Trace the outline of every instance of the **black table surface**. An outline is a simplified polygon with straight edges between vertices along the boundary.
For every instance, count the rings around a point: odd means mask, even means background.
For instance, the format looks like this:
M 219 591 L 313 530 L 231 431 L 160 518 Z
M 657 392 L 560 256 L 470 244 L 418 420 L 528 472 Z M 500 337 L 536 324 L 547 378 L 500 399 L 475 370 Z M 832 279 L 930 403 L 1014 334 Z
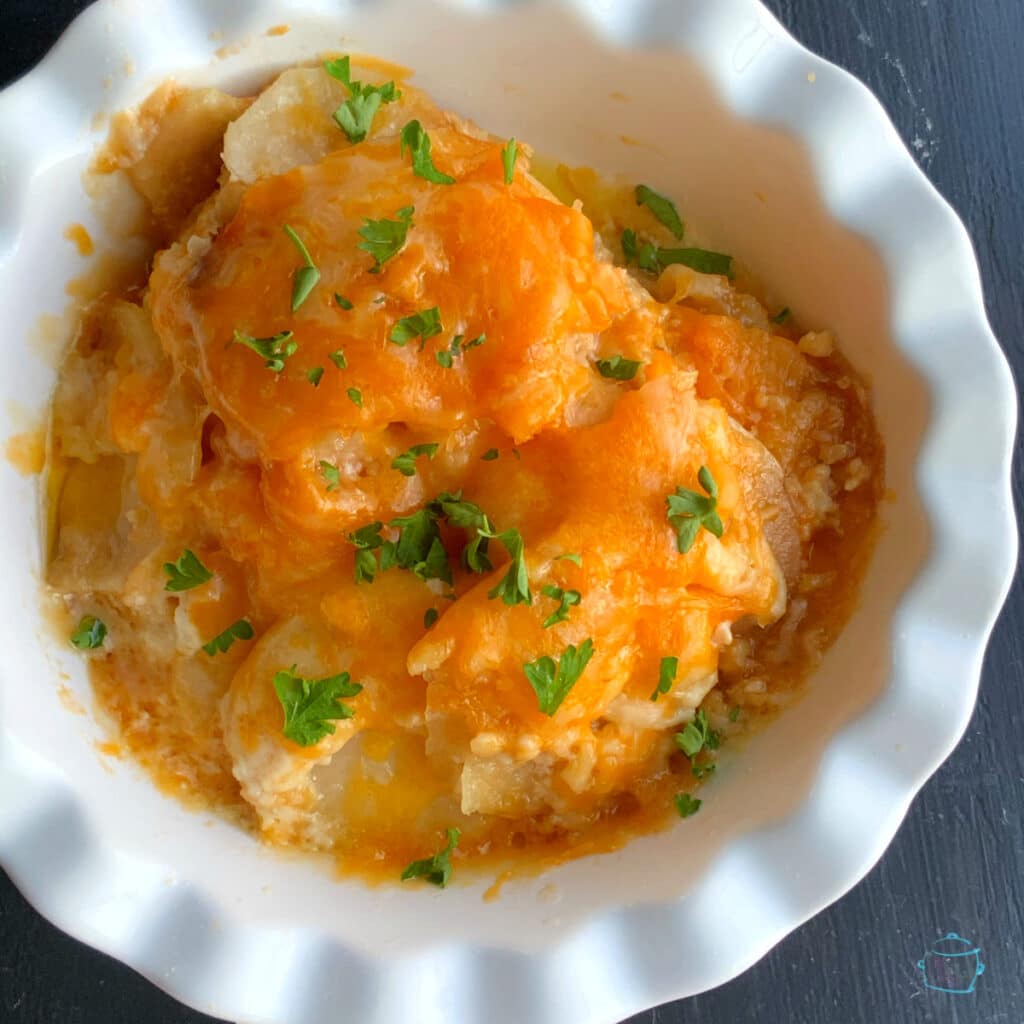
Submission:
M 714 991 L 637 1016 L 630 1024 L 785 1022 L 789 1024 L 887 1024 L 891 1022 L 1022 1024 L 1024 1017 L 1024 719 L 1021 696 L 1024 625 L 1024 587 L 1018 578 L 988 651 L 978 707 L 961 745 L 918 796 L 904 825 L 880 863 L 853 891 L 791 935 L 745 974 Z M 1024 1 L 1013 0 L 767 0 L 786 26 L 813 50 L 853 71 L 878 94 L 921 166 L 964 217 L 979 253 L 990 317 L 1019 378 L 1024 376 L 1024 207 L 1018 191 L 1024 187 Z M 0 1022 L 13 1024 L 210 1024 L 211 1019 L 182 1007 L 127 968 L 65 936 L 37 915 L 0 871 Z M 24 72 L 43 55 L 86 0 L 0 0 L 0 85 Z M 916 963 L 937 939 L 954 931 L 980 945 L 986 970 L 972 995 L 949 994 L 924 987 Z M 1014 482 L 1018 508 L 1023 506 L 1020 441 Z

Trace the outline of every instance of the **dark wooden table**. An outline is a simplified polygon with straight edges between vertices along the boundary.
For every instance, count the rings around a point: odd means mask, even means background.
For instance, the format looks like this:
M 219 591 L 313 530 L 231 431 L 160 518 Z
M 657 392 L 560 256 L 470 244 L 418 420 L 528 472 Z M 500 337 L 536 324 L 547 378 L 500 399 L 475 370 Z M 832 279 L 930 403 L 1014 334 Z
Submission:
M 1024 721 L 1022 685 L 1024 589 L 1019 578 L 989 649 L 978 708 L 961 746 L 920 794 L 897 838 L 878 866 L 850 894 L 789 937 L 746 974 L 713 992 L 637 1016 L 631 1024 L 742 1024 L 895 1024 L 901 1022 L 1024 1024 Z M 1024 91 L 1024 2 L 1020 0 L 767 0 L 782 20 L 809 47 L 853 71 L 878 94 L 923 168 L 963 215 L 979 251 L 991 319 L 1019 377 L 1024 375 Z M 38 917 L 0 871 L 0 1022 L 6 1024 L 200 1024 L 211 1020 L 176 1004 L 128 969 L 64 936 Z M 86 0 L 0 0 L 0 85 L 22 73 L 41 57 Z M 987 970 L 970 996 L 924 989 L 915 964 L 935 940 L 954 931 L 980 944 Z M 1015 487 L 1019 509 L 1024 503 L 1019 442 Z

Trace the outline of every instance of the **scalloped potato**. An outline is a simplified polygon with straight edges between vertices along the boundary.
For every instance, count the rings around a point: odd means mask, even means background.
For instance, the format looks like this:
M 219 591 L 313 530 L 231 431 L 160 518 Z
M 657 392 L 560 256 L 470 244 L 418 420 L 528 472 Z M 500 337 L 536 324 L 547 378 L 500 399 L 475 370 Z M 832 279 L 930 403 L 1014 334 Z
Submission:
M 701 806 L 690 794 L 714 770 L 719 748 L 793 699 L 853 606 L 883 487 L 883 458 L 866 387 L 826 332 L 804 333 L 763 307 L 729 257 L 689 245 L 671 199 L 563 167 L 531 173 L 531 150 L 442 110 L 387 65 L 342 61 L 285 71 L 255 98 L 164 86 L 134 115 L 122 115 L 97 172 L 126 174 L 144 208 L 154 259 L 143 291 L 104 295 L 86 311 L 53 400 L 51 459 L 56 522 L 48 577 L 71 617 L 107 627 L 75 630 L 71 642 L 89 652 L 96 692 L 131 752 L 172 792 L 236 814 L 274 844 L 332 851 L 349 870 L 447 879 L 449 864 L 570 853 L 607 846 Z

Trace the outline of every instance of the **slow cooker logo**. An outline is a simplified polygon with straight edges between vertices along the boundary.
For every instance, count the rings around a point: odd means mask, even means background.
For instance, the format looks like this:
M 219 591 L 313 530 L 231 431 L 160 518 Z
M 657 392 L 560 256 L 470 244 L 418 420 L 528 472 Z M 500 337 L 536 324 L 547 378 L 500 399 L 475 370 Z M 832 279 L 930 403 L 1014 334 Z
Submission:
M 930 989 L 955 994 L 966 994 L 974 991 L 977 979 L 985 970 L 985 965 L 980 958 L 980 949 L 972 942 L 955 933 L 948 933 L 945 937 L 935 942 L 932 947 L 917 964 L 922 973 L 925 986 Z

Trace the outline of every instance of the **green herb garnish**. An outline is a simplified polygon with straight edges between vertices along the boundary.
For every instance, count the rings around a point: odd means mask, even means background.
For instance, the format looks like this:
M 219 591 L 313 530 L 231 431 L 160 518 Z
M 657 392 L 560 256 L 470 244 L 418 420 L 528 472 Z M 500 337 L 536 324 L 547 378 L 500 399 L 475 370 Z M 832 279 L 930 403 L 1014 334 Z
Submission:
M 547 585 L 542 588 L 543 595 L 560 602 L 556 611 L 546 618 L 543 623 L 543 628 L 547 629 L 559 623 L 568 621 L 570 607 L 577 606 L 581 603 L 581 593 L 576 590 L 565 590 L 553 585 Z
M 422 877 L 443 889 L 449 883 L 452 873 L 451 854 L 458 844 L 461 835 L 459 829 L 450 827 L 447 831 L 447 844 L 445 848 L 431 857 L 414 861 L 402 872 L 401 881 Z
M 347 360 L 343 351 L 339 349 L 329 354 L 328 358 L 339 370 L 343 370 L 347 368 Z
M 511 185 L 514 180 L 514 172 L 518 154 L 518 146 L 516 138 L 512 136 L 502 150 L 502 157 L 504 173 L 504 184 Z
M 291 226 L 286 224 L 283 229 L 285 233 L 294 244 L 305 263 L 294 272 L 291 305 L 292 312 L 297 311 L 309 296 L 320 279 L 320 272 L 313 262 L 307 248 L 297 233 Z
M 80 620 L 77 628 L 70 634 L 70 644 L 80 650 L 91 650 L 101 648 L 107 633 L 107 628 L 104 622 L 95 616 L 87 615 Z
M 468 350 L 483 344 L 486 340 L 486 334 L 482 334 L 466 342 L 462 333 L 454 336 L 448 349 L 436 351 L 435 356 L 437 363 L 448 370 L 452 367 L 454 359 Z
M 429 460 L 433 459 L 439 447 L 439 443 L 427 443 L 413 446 L 407 451 L 396 457 L 391 464 L 392 468 L 397 470 L 405 476 L 410 477 L 416 475 L 415 458 L 425 455 Z
M 340 470 L 336 465 L 324 460 L 319 460 L 319 466 L 320 470 L 327 483 L 326 491 L 330 492 L 340 487 L 341 479 Z
M 365 139 L 371 128 L 374 118 L 382 103 L 393 102 L 402 97 L 393 80 L 381 86 L 366 85 L 351 79 L 349 55 L 339 59 L 325 61 L 324 68 L 328 74 L 344 84 L 348 90 L 350 97 L 332 116 L 352 143 L 357 143 Z
M 393 327 L 389 335 L 389 341 L 401 347 L 407 346 L 408 342 L 419 336 L 423 341 L 440 333 L 443 329 L 439 308 L 435 306 L 400 319 Z
M 537 695 L 541 712 L 549 716 L 553 716 L 582 674 L 594 652 L 592 639 L 588 638 L 577 648 L 570 644 L 560 657 L 557 666 L 551 657 L 543 656 L 531 663 L 523 664 L 524 672 Z
M 314 367 L 307 371 L 306 378 L 314 386 L 318 388 L 324 373 L 324 367 Z
M 777 325 L 784 325 L 791 317 L 791 310 L 787 305 L 777 314 L 771 318 L 771 322 Z
M 355 583 L 373 583 L 378 567 L 377 559 L 373 552 L 387 544 L 393 546 L 392 541 L 385 542 L 380 533 L 383 526 L 382 522 L 378 521 L 361 528 L 348 536 L 348 540 L 357 550 L 355 560 Z
M 347 389 L 347 395 L 351 402 L 361 409 L 363 404 L 361 391 L 357 388 L 351 387 Z
M 400 155 L 404 157 L 406 148 L 410 150 L 412 157 L 412 166 L 414 174 L 428 181 L 436 184 L 449 185 L 454 183 L 454 178 L 437 170 L 433 163 L 431 155 L 431 143 L 429 137 L 418 120 L 412 120 L 402 130 L 400 140 Z
M 657 701 L 659 695 L 667 694 L 675 680 L 678 669 L 678 657 L 665 657 L 661 659 L 659 674 L 659 681 L 650 698 L 652 702 Z
M 308 680 L 296 675 L 294 664 L 291 669 L 277 672 L 273 680 L 274 688 L 285 714 L 283 730 L 285 737 L 303 747 L 312 746 L 336 731 L 332 721 L 350 719 L 354 714 L 353 710 L 340 699 L 354 697 L 362 691 L 363 686 L 351 682 L 348 672 L 316 680 Z
M 674 204 L 671 200 L 663 196 L 644 185 L 638 185 L 635 191 L 636 205 L 646 206 L 663 226 L 668 228 L 676 239 L 683 239 L 684 225 Z
M 354 308 L 354 304 L 348 299 L 339 293 L 335 292 L 334 297 L 336 303 L 342 310 L 349 311 Z
M 356 247 L 370 254 L 375 259 L 375 266 L 371 269 L 371 273 L 379 273 L 384 264 L 398 253 L 405 244 L 408 232 L 413 225 L 414 206 L 407 206 L 398 210 L 395 215 L 395 220 L 384 219 L 378 220 L 366 219 L 358 233 L 363 240 Z
M 717 512 L 718 496 L 718 487 L 708 467 L 703 465 L 698 472 L 698 481 L 708 496 L 678 486 L 675 494 L 666 498 L 667 518 L 677 533 L 678 552 L 685 554 L 691 549 L 701 528 L 720 538 L 725 530 Z
M 171 592 L 180 592 L 195 588 L 209 581 L 213 575 L 201 562 L 197 556 L 189 549 L 185 549 L 181 557 L 174 563 L 165 563 L 163 567 L 168 577 L 165 590 Z
M 703 709 L 698 709 L 692 721 L 684 726 L 683 730 L 674 735 L 675 742 L 679 749 L 688 757 L 693 759 L 704 749 L 712 750 L 717 749 L 720 743 L 720 737 L 718 733 L 710 728 L 706 713 Z
M 424 615 L 424 628 L 429 629 L 438 621 L 440 613 L 436 608 L 429 608 Z
M 265 359 L 266 367 L 276 373 L 283 372 L 285 361 L 297 351 L 298 345 L 293 339 L 293 332 L 289 330 L 277 334 L 271 337 L 261 338 L 256 338 L 236 329 L 234 333 L 232 344 L 241 344 L 255 352 Z
M 686 818 L 696 813 L 702 805 L 702 800 L 694 797 L 688 793 L 681 793 L 676 795 L 674 799 L 677 810 L 681 818 Z
M 621 241 L 625 261 L 627 266 L 635 263 L 639 268 L 656 274 L 660 272 L 661 268 L 658 263 L 658 249 L 651 243 L 639 243 L 635 232 L 631 229 L 625 229 L 622 234 Z
M 571 562 L 580 567 L 582 566 L 582 555 L 578 553 L 564 553 L 555 557 L 555 560 L 566 560 Z
M 608 359 L 601 359 L 596 362 L 597 368 L 602 377 L 620 381 L 629 381 L 633 379 L 643 362 L 626 359 L 621 354 L 617 354 Z
M 662 268 L 675 264 L 685 265 L 701 273 L 733 277 L 732 256 L 704 249 L 691 247 L 670 249 L 658 248 L 656 252 L 657 264 Z
M 236 640 L 246 641 L 252 639 L 255 634 L 252 626 L 246 619 L 240 619 L 233 624 L 202 647 L 203 651 L 208 655 L 212 657 L 218 653 L 226 653 Z
M 499 450 L 495 448 L 491 448 L 481 456 L 481 461 L 493 461 L 499 459 Z
M 741 711 L 739 705 L 732 707 L 728 713 L 728 717 L 729 721 L 734 723 L 738 721 Z

